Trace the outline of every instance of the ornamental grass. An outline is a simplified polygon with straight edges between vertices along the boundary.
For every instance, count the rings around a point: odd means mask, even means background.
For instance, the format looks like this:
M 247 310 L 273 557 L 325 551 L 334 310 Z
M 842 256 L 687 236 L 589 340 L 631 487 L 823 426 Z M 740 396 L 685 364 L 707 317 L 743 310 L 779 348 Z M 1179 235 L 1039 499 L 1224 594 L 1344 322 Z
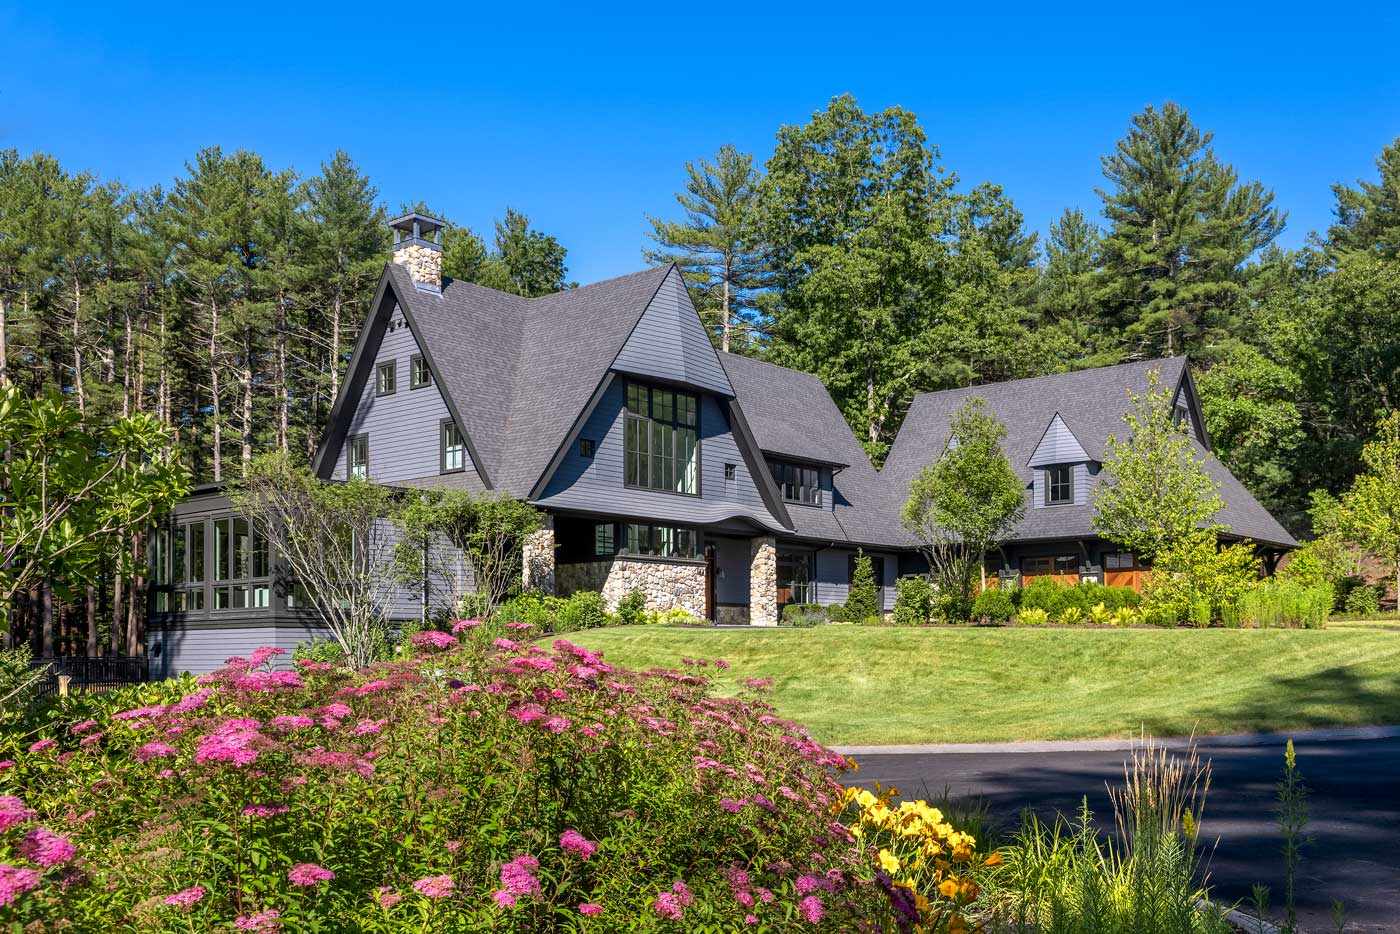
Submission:
M 139 704 L 103 702 L 86 718 L 0 748 L 0 922 L 6 930 L 333 932 L 444 931 L 957 931 L 967 927 L 959 911 L 976 893 L 957 867 L 973 861 L 973 843 L 928 811 L 878 811 L 836 782 L 847 763 L 750 691 L 740 698 L 715 697 L 702 660 L 686 671 L 625 671 L 564 639 L 545 649 L 463 621 L 452 632 L 414 639 L 415 656 L 352 673 L 312 659 L 281 669 L 280 649 L 261 649 L 211 675 L 142 688 Z

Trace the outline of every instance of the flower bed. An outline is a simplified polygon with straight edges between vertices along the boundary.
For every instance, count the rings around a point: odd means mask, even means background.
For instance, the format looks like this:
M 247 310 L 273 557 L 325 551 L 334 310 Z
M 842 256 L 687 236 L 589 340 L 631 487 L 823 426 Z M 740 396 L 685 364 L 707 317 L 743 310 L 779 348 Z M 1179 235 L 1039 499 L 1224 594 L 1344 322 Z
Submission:
M 895 817 L 870 825 L 870 802 L 856 802 L 834 780 L 846 763 L 756 698 L 714 698 L 701 661 L 690 671 L 629 672 L 609 666 L 598 654 L 560 639 L 550 650 L 496 636 L 465 620 L 450 633 L 420 633 L 414 640 L 417 657 L 352 673 L 304 659 L 291 671 L 270 670 L 278 650 L 263 649 L 215 674 L 161 686 L 138 708 L 107 711 L 9 753 L 0 777 L 0 923 L 65 922 L 69 931 L 728 930 L 958 930 L 963 924 L 956 909 L 976 895 L 958 868 L 972 859 L 971 843 L 922 810 L 906 834 Z

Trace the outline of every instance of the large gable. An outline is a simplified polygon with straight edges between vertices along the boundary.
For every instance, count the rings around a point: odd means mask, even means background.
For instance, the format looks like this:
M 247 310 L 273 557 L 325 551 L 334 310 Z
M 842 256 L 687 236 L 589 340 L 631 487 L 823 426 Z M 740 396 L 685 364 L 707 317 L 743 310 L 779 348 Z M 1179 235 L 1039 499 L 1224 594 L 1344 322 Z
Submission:
M 703 388 L 722 396 L 733 396 L 733 390 L 725 371 L 690 299 L 679 271 L 671 266 L 669 272 L 659 286 L 612 364 L 612 369 L 625 373 L 674 381 Z

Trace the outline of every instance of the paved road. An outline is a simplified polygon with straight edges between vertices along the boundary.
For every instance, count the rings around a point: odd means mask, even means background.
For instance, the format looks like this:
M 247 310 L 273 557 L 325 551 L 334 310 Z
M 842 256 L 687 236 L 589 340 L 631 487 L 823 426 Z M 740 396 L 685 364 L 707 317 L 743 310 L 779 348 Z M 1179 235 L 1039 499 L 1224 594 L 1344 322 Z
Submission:
M 1309 789 L 1310 841 L 1299 873 L 1300 927 L 1305 932 L 1331 931 L 1330 908 L 1334 899 L 1342 899 L 1348 908 L 1348 933 L 1400 931 L 1400 738 L 1297 743 L 1299 767 Z M 1012 826 L 1020 809 L 1030 806 L 1043 816 L 1074 813 L 1087 793 L 1090 809 L 1112 821 L 1104 782 L 1121 782 L 1124 751 L 1059 752 L 1023 753 L 858 754 L 860 784 L 894 784 L 904 796 L 940 796 L 946 785 L 953 799 L 983 799 Z M 1213 773 L 1201 838 L 1219 840 L 1208 869 L 1215 897 L 1223 901 L 1248 900 L 1251 885 L 1259 881 L 1272 886 L 1274 906 L 1281 904 L 1283 888 L 1281 842 L 1272 812 L 1275 784 L 1282 768 L 1283 745 L 1215 745 L 1201 751 L 1212 760 Z

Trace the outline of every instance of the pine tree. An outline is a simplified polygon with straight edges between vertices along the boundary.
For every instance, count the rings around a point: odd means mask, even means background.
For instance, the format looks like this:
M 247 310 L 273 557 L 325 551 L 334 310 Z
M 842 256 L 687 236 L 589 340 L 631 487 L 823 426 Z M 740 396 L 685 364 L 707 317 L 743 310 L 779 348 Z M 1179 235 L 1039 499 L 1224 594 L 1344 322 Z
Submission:
M 1337 183 L 1332 189 L 1337 199 L 1336 209 L 1337 221 L 1328 231 L 1328 244 L 1334 251 L 1363 250 L 1373 252 L 1387 259 L 1400 258 L 1400 136 L 1385 148 L 1376 161 L 1379 177 L 1377 182 L 1358 181 L 1357 189 Z
M 1281 233 L 1286 216 L 1273 207 L 1273 194 L 1257 182 L 1240 183 L 1234 168 L 1219 161 L 1211 147 L 1213 135 L 1196 127 L 1185 110 L 1170 102 L 1159 111 L 1150 106 L 1133 118 L 1131 131 L 1102 162 L 1109 189 L 1098 189 L 1109 228 L 1101 243 L 1102 278 L 1097 296 L 1121 335 L 1124 357 L 1138 358 L 1187 353 L 1202 355 L 1220 334 L 1228 332 L 1241 297 L 1241 265 Z
M 720 350 L 727 351 L 754 347 L 763 332 L 763 322 L 755 298 L 769 278 L 765 255 L 756 243 L 754 226 L 760 175 L 753 167 L 751 156 L 726 143 L 716 154 L 713 161 L 686 162 L 686 190 L 675 195 L 683 213 L 683 220 L 673 221 L 647 216 L 652 229 L 647 234 L 658 246 L 642 250 L 644 258 L 652 264 L 676 263 L 681 270 Z
M 1111 362 L 1116 355 L 1116 346 L 1103 334 L 1103 324 L 1095 294 L 1097 285 L 1100 232 L 1079 208 L 1066 208 L 1058 221 L 1050 223 L 1046 244 L 1046 260 L 1037 286 L 1034 304 L 1043 326 L 1056 330 L 1071 349 L 1074 365 L 1092 366 L 1101 361 Z

